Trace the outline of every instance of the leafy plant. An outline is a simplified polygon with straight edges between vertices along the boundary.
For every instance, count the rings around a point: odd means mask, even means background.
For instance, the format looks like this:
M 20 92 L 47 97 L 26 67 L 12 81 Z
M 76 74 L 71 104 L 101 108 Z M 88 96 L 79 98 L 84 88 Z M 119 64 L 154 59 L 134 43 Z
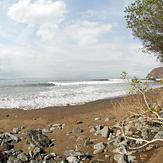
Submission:
M 130 5 L 131 6 L 126 7 L 125 12 L 126 15 L 125 16 L 127 23 L 128 28 L 132 29 L 133 35 L 141 40 L 142 40 L 144 47 L 144 51 L 153 52 L 157 55 L 159 60 L 162 62 L 163 62 L 163 1 L 161 0 L 135 0 L 135 2 Z

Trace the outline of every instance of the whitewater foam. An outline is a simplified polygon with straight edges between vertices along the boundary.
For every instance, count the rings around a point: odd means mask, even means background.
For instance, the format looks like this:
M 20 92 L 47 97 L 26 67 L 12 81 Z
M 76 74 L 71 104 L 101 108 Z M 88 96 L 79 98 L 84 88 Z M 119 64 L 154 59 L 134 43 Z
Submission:
M 121 96 L 127 94 L 127 90 L 128 86 L 127 81 L 120 79 L 111 79 L 104 81 L 52 81 L 54 80 L 48 81 L 11 81 L 5 81 L 4 83 L 0 80 L 0 108 L 12 108 L 31 109 L 35 109 L 48 107 L 53 106 L 57 106 L 76 105 L 107 98 Z

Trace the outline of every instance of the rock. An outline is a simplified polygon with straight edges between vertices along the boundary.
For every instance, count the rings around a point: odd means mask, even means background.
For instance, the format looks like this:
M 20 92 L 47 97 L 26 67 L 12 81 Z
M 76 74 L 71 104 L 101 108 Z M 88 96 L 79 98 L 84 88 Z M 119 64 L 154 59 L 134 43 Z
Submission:
M 128 162 L 132 162 L 130 163 L 135 162 L 133 161 L 137 158 L 135 156 L 129 155 L 128 155 L 127 159 L 128 157 Z
M 147 79 L 153 80 L 162 79 L 163 79 L 163 67 L 157 67 L 159 68 L 155 68 L 147 75 Z
M 39 148 L 40 147 L 35 147 L 33 151 L 33 156 L 34 158 L 40 154 L 43 153 L 43 149 Z
M 131 122 L 130 122 L 126 125 L 125 124 L 124 130 L 125 128 L 125 132 L 127 135 L 131 132 L 128 131 L 133 127 L 133 123 Z
M 83 131 L 84 130 L 78 127 L 77 127 L 73 129 L 72 132 L 74 134 L 81 134 Z
M 49 128 L 46 128 L 42 129 L 42 132 L 45 133 L 52 133 L 52 129 L 51 131 Z
M 145 121 L 144 117 L 140 117 L 136 120 L 135 125 L 135 126 L 137 130 L 141 130 L 144 126 L 145 125 Z
M 64 128 L 65 126 L 65 124 L 53 124 L 51 128 L 49 129 L 52 130 L 60 129 L 60 130 Z
M 91 158 L 91 156 L 87 153 L 82 153 L 78 151 L 71 150 L 67 150 L 65 151 L 64 152 L 65 157 L 66 156 L 68 161 L 75 161 L 73 162 L 78 161 L 79 162 L 80 161 L 84 161 Z
M 122 154 L 117 154 L 114 156 L 114 160 L 118 162 L 116 163 L 128 163 L 125 158 L 126 156 Z
M 100 117 L 96 117 L 94 120 L 97 121 L 102 119 Z
M 11 155 L 9 156 L 14 155 L 15 152 L 17 152 L 13 149 L 9 150 L 3 152 L 7 155 Z
M 15 157 L 11 156 L 10 156 L 7 161 L 7 163 L 21 163 L 23 162 Z
M 66 157 L 70 156 L 74 156 L 75 155 L 75 151 L 73 150 L 66 150 L 65 152 L 64 150 L 64 154 Z
M 155 145 L 151 144 L 147 147 L 146 148 L 147 151 L 151 150 L 154 146 Z
M 94 145 L 95 152 L 94 150 L 93 154 L 99 154 L 103 152 L 105 148 L 105 146 L 103 142 L 101 142 Z
M 144 129 L 141 130 L 141 134 L 143 138 L 143 139 L 147 139 L 148 137 L 148 131 L 145 127 L 147 126 L 144 126 Z
M 39 148 L 45 147 L 49 147 L 52 143 L 52 141 L 48 138 L 49 137 L 43 134 L 42 135 L 42 131 L 38 130 L 31 130 L 27 132 L 27 135 L 30 142 L 36 146 L 41 147 Z
M 100 125 L 96 126 L 90 129 L 90 132 L 94 132 L 96 136 L 97 135 L 101 135 L 103 137 L 108 138 L 110 133 L 111 133 L 111 130 L 107 127 L 109 126 L 105 126 Z
M 9 140 L 6 141 L 10 141 L 10 140 L 18 142 L 20 140 L 19 137 L 18 137 L 14 135 L 9 133 L 5 133 L 5 137 Z
M 21 128 L 13 128 L 12 133 L 14 134 L 18 134 L 21 130 Z
M 95 133 L 96 131 L 95 127 L 92 127 L 90 130 L 91 133 Z
M 79 159 L 77 159 L 77 158 L 73 156 L 69 156 L 68 158 L 67 156 L 67 161 L 70 163 L 79 163 Z
M 84 141 L 84 146 L 89 146 L 93 144 L 93 142 L 89 139 L 91 138 L 86 138 Z
M 108 127 L 106 126 L 104 126 L 104 128 L 100 130 L 101 136 L 107 138 L 108 138 L 108 137 L 110 133 L 110 131 Z
M 2 141 L 1 145 L 4 149 L 5 150 L 9 150 L 13 148 L 14 148 L 14 146 L 7 142 L 3 141 Z
M 27 155 L 24 153 L 22 153 L 18 155 L 17 158 L 22 161 L 25 162 L 27 162 L 29 160 Z
M 105 118 L 105 122 L 107 122 L 111 120 L 109 118 Z
M 163 131 L 159 131 L 154 137 L 154 139 L 163 139 Z
M 54 160 L 54 159 L 56 156 L 56 154 L 54 153 L 50 153 L 52 154 L 48 154 L 44 157 L 44 161 L 49 161 L 47 162 Z

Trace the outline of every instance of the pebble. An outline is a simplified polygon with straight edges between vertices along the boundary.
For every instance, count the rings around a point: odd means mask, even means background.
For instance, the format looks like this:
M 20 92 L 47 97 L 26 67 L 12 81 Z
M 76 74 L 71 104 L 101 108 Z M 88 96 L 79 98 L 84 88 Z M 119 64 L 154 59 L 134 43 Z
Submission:
M 72 156 L 68 156 L 70 157 L 67 157 L 67 161 L 70 163 L 79 163 L 79 161 L 76 157 Z
M 42 129 L 42 132 L 45 133 L 52 133 L 52 129 L 51 131 L 49 128 L 46 128 Z
M 100 117 L 96 117 L 94 120 L 97 121 L 102 119 Z
M 84 130 L 78 127 L 75 128 L 73 128 L 72 133 L 75 134 L 81 134 L 83 131 Z
M 21 130 L 21 128 L 13 128 L 12 133 L 14 134 L 18 134 Z

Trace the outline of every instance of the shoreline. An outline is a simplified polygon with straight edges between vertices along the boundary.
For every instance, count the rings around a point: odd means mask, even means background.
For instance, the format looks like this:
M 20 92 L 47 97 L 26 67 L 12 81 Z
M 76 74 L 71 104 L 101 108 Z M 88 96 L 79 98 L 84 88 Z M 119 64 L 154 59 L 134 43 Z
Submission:
M 127 94 L 124 95 L 121 95 L 113 97 L 109 97 L 101 99 L 93 100 L 95 101 L 90 101 L 82 103 L 74 104 L 61 105 L 55 106 L 51 106 L 36 108 L 27 109 L 21 108 L 0 108 L 0 112 L 2 110 L 19 110 L 30 111 L 35 110 L 50 109 L 57 109 L 61 108 L 59 109 L 64 109 L 72 107 L 79 107 L 84 105 L 93 104 L 91 103 L 96 103 L 104 101 L 108 101 L 112 100 L 110 101 L 114 100 L 112 101 L 116 100 L 121 99 L 121 98 L 131 96 Z
M 60 105 L 50 106 L 37 108 L 36 106 L 36 108 L 28 107 L 11 108 L 0 108 L 0 110 L 20 110 L 29 111 L 34 110 L 49 109 L 60 109 L 58 108 L 62 109 L 64 108 L 64 109 L 72 107 L 78 107 L 89 104 L 96 103 L 103 101 L 110 100 L 112 101 L 113 99 L 113 101 L 116 100 L 123 98 L 129 97 L 132 96 L 137 96 L 136 94 L 132 95 L 131 95 L 128 93 L 123 93 L 123 94 L 111 97 L 108 97 L 104 98 L 91 101 L 84 102 L 80 103 L 72 104 Z M 160 89 L 163 89 L 163 86 L 162 85 L 157 87 L 152 88 L 152 91 Z

